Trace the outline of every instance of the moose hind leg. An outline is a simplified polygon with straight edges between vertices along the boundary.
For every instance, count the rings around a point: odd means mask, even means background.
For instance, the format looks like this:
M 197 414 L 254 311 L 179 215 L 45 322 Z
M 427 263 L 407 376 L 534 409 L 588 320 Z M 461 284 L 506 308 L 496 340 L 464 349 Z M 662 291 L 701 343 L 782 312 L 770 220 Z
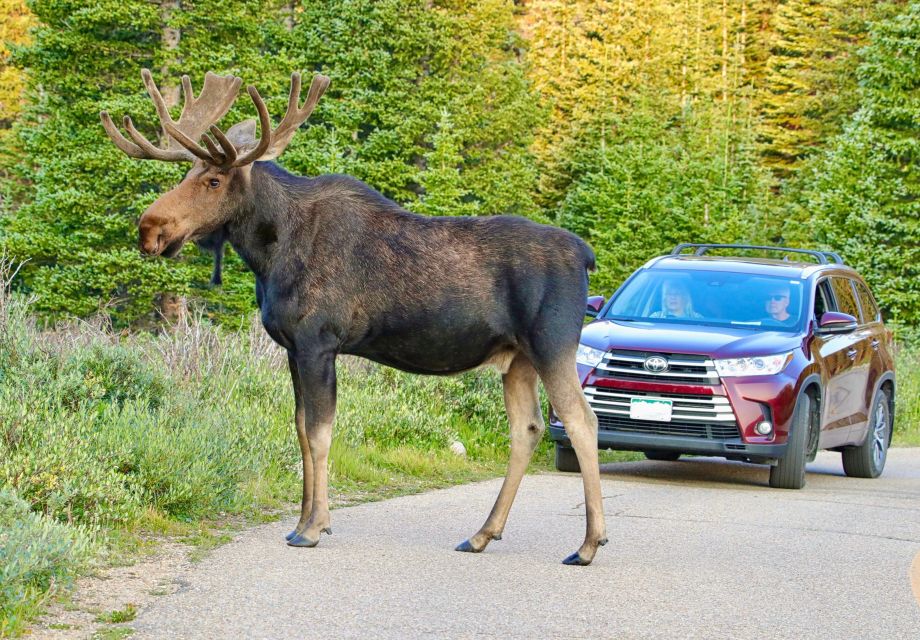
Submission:
M 292 379 L 295 398 L 295 425 L 302 458 L 303 483 L 301 509 L 300 518 L 294 530 L 287 534 L 286 540 L 290 541 L 304 530 L 309 516 L 312 510 L 313 494 L 313 482 L 314 478 L 313 463 L 306 431 L 305 411 L 303 399 L 301 392 L 299 375 L 295 358 L 289 353 L 288 362 Z
M 584 397 L 577 375 L 573 353 L 565 357 L 560 357 L 558 362 L 539 371 L 554 411 L 562 421 L 576 454 L 581 470 L 584 488 L 586 512 L 586 537 L 579 550 L 563 560 L 564 565 L 587 565 L 591 563 L 598 548 L 607 542 L 600 483 L 597 441 L 597 419 Z
M 331 445 L 336 395 L 335 372 L 335 354 L 331 352 L 322 354 L 311 353 L 309 357 L 296 357 L 304 409 L 305 428 L 312 468 L 312 497 L 309 517 L 295 531 L 295 535 L 288 541 L 288 545 L 299 547 L 312 547 L 318 544 L 321 533 L 332 534 L 328 499 L 328 456 Z
M 511 444 L 510 460 L 506 476 L 493 508 L 483 526 L 477 533 L 457 547 L 457 551 L 480 552 L 493 540 L 500 539 L 511 507 L 525 471 L 545 428 L 541 414 L 537 389 L 537 373 L 530 361 L 520 352 L 514 359 L 503 379 L 505 405 L 510 424 Z

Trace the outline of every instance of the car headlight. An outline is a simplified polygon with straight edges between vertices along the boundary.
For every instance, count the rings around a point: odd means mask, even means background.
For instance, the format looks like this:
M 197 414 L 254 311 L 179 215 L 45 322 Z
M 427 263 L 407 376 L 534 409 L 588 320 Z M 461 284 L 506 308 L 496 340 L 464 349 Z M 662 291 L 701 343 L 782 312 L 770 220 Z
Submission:
M 782 371 L 792 359 L 792 351 L 773 355 L 726 359 L 715 359 L 714 363 L 718 373 L 722 377 L 729 377 L 773 375 Z
M 576 355 L 576 362 L 593 367 L 596 367 L 603 359 L 606 352 L 602 350 L 596 349 L 579 343 Z

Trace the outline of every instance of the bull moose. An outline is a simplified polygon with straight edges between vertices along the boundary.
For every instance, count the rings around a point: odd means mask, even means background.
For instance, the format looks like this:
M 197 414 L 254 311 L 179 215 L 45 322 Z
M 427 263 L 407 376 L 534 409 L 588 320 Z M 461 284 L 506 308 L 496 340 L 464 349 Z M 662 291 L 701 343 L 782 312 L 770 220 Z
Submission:
M 139 220 L 139 249 L 146 255 L 174 257 L 187 241 L 229 242 L 254 273 L 262 323 L 272 339 L 286 349 L 295 398 L 295 423 L 304 465 L 301 516 L 287 543 L 296 547 L 315 547 L 322 533 L 331 533 L 327 470 L 336 402 L 336 355 L 351 354 L 414 373 L 448 375 L 491 364 L 501 372 L 512 443 L 507 474 L 496 501 L 483 526 L 456 550 L 478 553 L 501 535 L 519 484 L 545 427 L 538 398 L 537 379 L 542 380 L 555 413 L 564 421 L 582 470 L 586 510 L 586 538 L 578 550 L 564 559 L 564 564 L 587 565 L 606 541 L 597 452 L 597 420 L 582 394 L 574 363 L 586 300 L 588 272 L 595 268 L 594 253 L 580 238 L 566 231 L 513 216 L 431 218 L 410 213 L 359 180 L 343 175 L 295 176 L 273 163 L 311 113 L 330 82 L 326 76 L 316 75 L 300 107 L 301 76 L 293 73 L 286 113 L 276 129 L 256 88 L 247 87 L 258 114 L 259 136 L 253 118 L 234 125 L 224 133 L 216 125 L 236 100 L 242 79 L 208 73 L 197 98 L 186 75 L 182 79 L 184 102 L 180 118 L 174 121 L 148 70 L 141 77 L 158 113 L 166 144 L 156 147 L 136 129 L 129 115 L 123 121 L 127 139 L 103 110 L 101 123 L 116 146 L 132 158 L 194 163 L 182 182 L 151 204 Z

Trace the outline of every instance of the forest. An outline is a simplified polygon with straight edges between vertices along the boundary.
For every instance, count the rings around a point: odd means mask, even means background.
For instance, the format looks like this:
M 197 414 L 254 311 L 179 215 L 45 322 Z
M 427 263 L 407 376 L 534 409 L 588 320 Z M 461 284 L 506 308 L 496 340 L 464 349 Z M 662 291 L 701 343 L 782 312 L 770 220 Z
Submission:
M 291 71 L 330 75 L 331 88 L 280 161 L 288 170 L 307 175 L 336 172 L 352 174 L 412 211 L 428 215 L 519 215 L 569 228 L 589 241 L 599 257 L 591 292 L 609 295 L 637 265 L 683 241 L 742 242 L 823 248 L 839 252 L 868 279 L 889 320 L 908 341 L 920 321 L 920 174 L 917 161 L 920 120 L 920 3 L 859 0 L 526 0 L 343 0 L 336 2 L 281 2 L 274 0 L 2 0 L 0 80 L 0 250 L 23 265 L 13 286 L 34 299 L 34 310 L 48 321 L 103 313 L 118 327 L 150 325 L 176 304 L 188 305 L 234 327 L 254 308 L 252 280 L 239 260 L 229 255 L 223 288 L 208 287 L 210 258 L 191 247 L 177 261 L 143 260 L 136 250 L 136 220 L 147 205 L 180 179 L 185 166 L 128 159 L 104 136 L 98 111 L 130 115 L 149 139 L 161 134 L 139 70 L 151 68 L 159 85 L 176 89 L 183 73 L 198 87 L 206 71 L 236 74 L 259 88 L 276 120 L 283 111 Z M 251 117 L 254 109 L 244 92 L 225 122 Z

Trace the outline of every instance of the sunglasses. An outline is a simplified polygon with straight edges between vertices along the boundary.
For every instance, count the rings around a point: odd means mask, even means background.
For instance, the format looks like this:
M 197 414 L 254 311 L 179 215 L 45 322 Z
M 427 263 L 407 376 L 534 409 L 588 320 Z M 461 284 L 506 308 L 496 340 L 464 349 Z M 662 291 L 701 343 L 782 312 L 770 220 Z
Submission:
M 767 296 L 768 301 L 769 300 L 776 301 L 782 301 L 780 300 L 788 299 L 789 296 L 784 294 L 771 294 Z

